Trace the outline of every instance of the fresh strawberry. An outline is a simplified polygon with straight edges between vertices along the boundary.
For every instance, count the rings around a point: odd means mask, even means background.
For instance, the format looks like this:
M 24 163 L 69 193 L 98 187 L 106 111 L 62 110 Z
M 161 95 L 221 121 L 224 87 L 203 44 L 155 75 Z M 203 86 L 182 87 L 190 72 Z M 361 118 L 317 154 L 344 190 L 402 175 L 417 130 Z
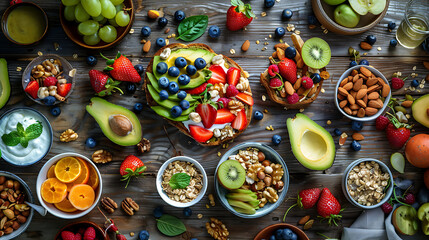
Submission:
M 12 0 L 9 2 L 10 6 L 20 3 L 22 3 L 22 0 Z
M 226 97 L 231 98 L 231 97 L 235 97 L 239 92 L 234 85 L 228 85 L 226 91 Z
M 38 98 L 37 93 L 39 89 L 39 85 L 37 81 L 30 81 L 27 86 L 24 90 L 26 92 L 32 97 L 35 99 L 37 99 Z
M 125 189 L 127 187 L 132 177 L 137 177 L 143 174 L 143 173 L 146 169 L 146 167 L 142 161 L 137 157 L 133 155 L 128 155 L 123 161 L 120 167 L 120 175 L 122 176 L 121 181 L 127 181 L 127 183 Z
M 226 98 L 220 98 L 216 101 L 223 104 L 222 105 L 218 104 L 219 108 L 218 106 L 218 109 L 227 108 L 228 104 L 231 100 L 232 99 Z
M 200 142 L 205 142 L 212 138 L 213 136 L 213 132 L 209 130 L 199 126 L 195 125 L 188 125 L 191 136 L 197 141 Z
M 268 69 L 268 74 L 272 77 L 276 76 L 277 73 L 279 73 L 279 69 L 277 65 L 273 64 L 274 65 L 270 65 Z
M 296 64 L 293 60 L 286 58 L 285 57 L 278 65 L 280 74 L 283 78 L 284 80 L 288 81 L 292 84 L 294 84 L 297 80 L 297 68 Z
M 210 72 L 211 70 L 212 72 L 211 78 L 208 81 L 208 83 L 214 84 L 219 83 L 225 84 L 226 82 L 226 74 L 223 68 L 219 65 L 211 65 L 209 68 Z
M 383 130 L 385 130 L 388 125 L 390 122 L 388 118 L 385 116 L 381 115 L 376 119 L 375 123 L 376 129 L 380 131 Z
M 191 89 L 185 90 L 188 94 L 194 95 L 198 95 L 202 93 L 206 90 L 208 83 L 204 83 L 199 86 L 195 88 Z
M 313 84 L 313 83 L 312 79 L 306 76 L 304 76 L 303 78 L 302 76 L 302 81 L 301 85 L 306 89 L 308 89 L 312 88 Z
M 386 214 L 389 214 L 393 209 L 392 203 L 391 205 L 389 202 L 385 202 L 385 203 L 381 205 L 381 207 L 382 211 Z
M 245 103 L 250 106 L 253 106 L 254 102 L 253 97 L 245 93 L 241 92 L 239 92 L 236 96 L 237 99 Z
M 54 86 L 56 85 L 58 80 L 55 77 L 51 76 L 52 77 L 48 77 L 44 79 L 43 84 L 45 87 Z
M 119 81 L 115 81 L 111 78 L 105 73 L 98 70 L 89 70 L 89 74 L 91 85 L 94 90 L 97 94 L 95 95 L 102 96 L 110 95 L 117 90 L 123 94 L 122 90 L 118 87 L 117 87 L 120 83 Z
M 410 130 L 407 125 L 406 127 L 404 124 L 398 124 L 396 127 L 393 123 L 389 123 L 386 129 L 386 135 L 389 142 L 392 148 L 397 149 L 398 149 L 402 148 L 409 138 L 410 136 Z
M 115 59 L 109 59 L 106 58 L 102 55 L 105 59 L 107 59 L 107 65 L 109 65 L 110 66 L 105 69 L 109 71 L 110 71 L 111 76 L 115 79 L 121 81 L 132 82 L 137 83 L 141 81 L 141 76 L 140 76 L 130 60 L 119 52 L 118 53 Z
M 230 112 L 231 111 L 226 108 L 221 109 L 217 110 L 217 114 L 216 119 L 214 123 L 215 124 L 223 124 L 232 122 L 235 118 L 236 116 Z
M 94 228 L 92 227 L 88 227 L 85 231 L 83 238 L 83 240 L 94 240 L 96 237 L 96 232 Z
M 278 78 L 271 78 L 269 83 L 270 87 L 271 88 L 275 89 L 279 91 L 283 88 L 284 84 L 283 81 Z
M 233 128 L 237 130 L 242 130 L 246 128 L 247 124 L 247 117 L 245 111 L 245 109 L 243 109 L 239 112 L 238 112 L 236 117 L 233 121 L 231 125 L 232 127 Z
M 241 29 L 246 26 L 252 21 L 255 16 L 255 15 L 252 11 L 250 4 L 245 4 L 240 0 L 231 0 L 231 4 L 232 6 L 228 9 L 227 14 L 226 27 L 227 25 L 228 30 L 232 31 L 236 31 Z
M 116 240 L 127 240 L 125 236 L 121 234 L 116 234 Z
M 72 85 L 72 83 L 66 83 L 64 84 L 59 84 L 57 87 L 57 92 L 60 96 L 64 97 L 70 92 Z
M 308 209 L 313 207 L 317 202 L 320 196 L 321 192 L 322 191 L 318 188 L 310 188 L 312 189 L 307 189 L 301 190 L 298 194 L 297 199 L 297 203 L 296 203 L 289 207 L 285 213 L 283 218 L 283 222 L 285 222 L 285 219 L 287 214 L 293 207 L 297 206 L 302 209 Z
M 76 233 L 74 239 L 77 240 L 82 240 L 82 235 L 80 233 Z
M 288 103 L 290 104 L 294 104 L 298 102 L 299 102 L 299 95 L 296 93 L 291 94 L 293 95 L 288 95 L 286 98 Z
M 73 232 L 67 231 L 63 231 L 62 230 L 61 235 L 62 240 L 74 240 L 75 238 L 75 234 Z
M 213 125 L 215 121 L 217 116 L 217 109 L 208 103 L 201 103 L 196 107 L 195 111 L 201 116 L 202 122 L 205 128 L 209 128 Z
M 236 86 L 238 83 L 240 79 L 241 74 L 241 70 L 237 68 L 233 67 L 232 67 L 228 69 L 226 77 L 227 79 L 227 83 L 230 85 Z
M 414 204 L 416 199 L 415 198 L 414 194 L 410 193 L 407 193 L 404 197 L 403 199 L 404 203 L 411 205 Z
M 341 206 L 338 201 L 332 194 L 329 190 L 328 188 L 324 188 L 322 191 L 320 198 L 317 204 L 317 211 L 320 216 L 327 219 L 330 225 L 332 222 L 336 225 L 337 225 L 336 220 L 341 218 L 343 216 L 339 215 L 342 210 L 341 211 Z
M 394 76 L 391 80 L 391 84 L 392 88 L 396 90 L 401 89 L 404 85 L 404 81 L 402 79 L 395 77 Z

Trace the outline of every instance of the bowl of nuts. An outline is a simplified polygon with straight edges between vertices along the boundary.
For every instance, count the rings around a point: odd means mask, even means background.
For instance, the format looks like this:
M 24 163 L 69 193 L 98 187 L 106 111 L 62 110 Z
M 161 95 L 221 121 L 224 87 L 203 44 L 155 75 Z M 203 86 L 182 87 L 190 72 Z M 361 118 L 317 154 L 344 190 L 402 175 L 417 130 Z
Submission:
M 189 157 L 183 156 L 179 156 L 168 159 L 158 170 L 156 181 L 157 190 L 162 199 L 171 206 L 176 207 L 183 208 L 192 206 L 200 201 L 204 196 L 207 189 L 208 181 L 206 172 L 199 162 Z
M 342 179 L 342 190 L 349 202 L 358 207 L 364 209 L 373 209 L 379 207 L 389 199 L 393 191 L 393 186 L 392 181 L 393 177 L 391 172 L 387 166 L 382 162 L 378 160 L 370 158 L 362 158 L 351 163 L 346 169 Z
M 383 113 L 386 108 L 391 97 L 391 90 L 388 82 L 384 75 L 376 69 L 372 67 L 363 65 L 357 65 L 346 70 L 341 76 L 336 86 L 335 93 L 335 103 L 339 111 L 344 115 L 350 119 L 358 121 L 370 121 L 374 120 Z
M 58 104 L 65 101 L 71 94 L 75 83 L 74 78 L 76 71 L 66 59 L 54 54 L 46 54 L 38 57 L 32 60 L 27 66 L 22 76 L 22 86 L 27 96 L 38 104 L 49 105 L 47 106 Z
M 286 195 L 289 184 L 289 175 L 287 167 L 281 156 L 273 149 L 267 145 L 255 142 L 250 142 L 237 145 L 224 154 L 217 167 L 215 174 L 215 189 L 222 205 L 231 212 L 236 215 L 243 218 L 259 218 L 275 210 L 283 201 Z
M 31 203 L 34 202 L 31 191 L 27 184 L 19 177 L 9 172 L 4 171 L 0 171 L 0 187 L 1 191 L 0 196 L 0 204 L 2 211 L 0 214 L 0 240 L 13 239 L 17 237 L 27 229 L 32 219 L 34 211 L 24 201 Z

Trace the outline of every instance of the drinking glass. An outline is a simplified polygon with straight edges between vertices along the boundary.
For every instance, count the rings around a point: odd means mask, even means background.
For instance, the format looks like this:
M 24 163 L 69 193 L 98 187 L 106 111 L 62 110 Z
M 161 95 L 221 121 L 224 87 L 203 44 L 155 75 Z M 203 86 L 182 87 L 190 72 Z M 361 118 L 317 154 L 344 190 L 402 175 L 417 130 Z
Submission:
M 396 37 L 398 41 L 402 46 L 406 48 L 413 49 L 419 46 L 426 38 L 429 34 L 429 0 L 410 0 L 407 4 L 405 10 L 405 18 L 403 19 L 396 32 Z

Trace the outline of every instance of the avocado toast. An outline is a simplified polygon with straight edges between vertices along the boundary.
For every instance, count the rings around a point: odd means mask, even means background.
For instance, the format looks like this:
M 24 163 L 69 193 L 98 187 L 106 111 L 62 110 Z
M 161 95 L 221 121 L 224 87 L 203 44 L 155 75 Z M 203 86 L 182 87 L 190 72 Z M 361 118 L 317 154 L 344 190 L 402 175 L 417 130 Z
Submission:
M 231 59 L 222 55 L 218 55 L 208 46 L 204 44 L 191 44 L 187 45 L 175 43 L 166 46 L 158 50 L 148 66 L 145 75 L 145 79 L 143 87 L 145 91 L 148 105 L 159 115 L 185 134 L 191 137 L 204 146 L 215 146 L 234 139 L 246 129 L 251 120 L 253 100 L 247 76 L 243 69 Z

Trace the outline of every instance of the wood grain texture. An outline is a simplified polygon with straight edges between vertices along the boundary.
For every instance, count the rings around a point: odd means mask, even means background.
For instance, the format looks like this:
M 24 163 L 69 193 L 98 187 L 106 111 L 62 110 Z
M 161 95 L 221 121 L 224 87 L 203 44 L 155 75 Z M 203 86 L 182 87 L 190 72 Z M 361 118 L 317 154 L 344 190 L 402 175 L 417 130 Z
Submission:
M 28 183 L 36 198 L 35 185 L 37 174 L 44 163 L 54 155 L 65 152 L 78 152 L 89 157 L 96 149 L 107 149 L 113 153 L 113 162 L 99 166 L 104 182 L 103 196 L 109 196 L 119 203 L 125 197 L 133 197 L 142 208 L 134 217 L 127 217 L 120 209 L 111 215 L 122 232 L 130 239 L 138 239 L 127 234 L 145 229 L 151 233 L 151 239 L 167 239 L 157 231 L 152 211 L 157 205 L 164 205 L 167 213 L 181 217 L 192 235 L 201 240 L 210 239 L 203 224 L 211 217 L 219 217 L 231 231 L 231 240 L 251 240 L 263 227 L 280 222 L 284 211 L 293 204 L 293 200 L 286 201 L 274 212 L 260 219 L 246 220 L 236 217 L 223 208 L 218 201 L 215 207 L 206 210 L 207 197 L 193 208 L 193 215 L 189 218 L 182 218 L 182 209 L 175 209 L 164 204 L 156 191 L 154 175 L 163 162 L 172 156 L 173 150 L 163 131 L 164 124 L 174 144 L 183 154 L 194 158 L 201 162 L 209 176 L 209 188 L 207 193 L 213 193 L 213 175 L 219 159 L 217 152 L 224 154 L 227 150 L 220 147 L 202 147 L 165 122 L 147 107 L 138 115 L 142 124 L 144 137 L 150 140 L 152 145 L 150 152 L 139 156 L 134 147 L 121 147 L 114 144 L 104 136 L 95 121 L 84 109 L 93 95 L 87 74 L 90 69 L 85 63 L 85 57 L 91 54 L 98 55 L 98 52 L 81 48 L 68 39 L 59 24 L 59 1 L 37 0 L 35 2 L 47 11 L 49 18 L 49 30 L 47 36 L 39 45 L 28 47 L 12 45 L 4 36 L 0 37 L 0 54 L 7 59 L 12 89 L 12 95 L 6 107 L 0 110 L 0 114 L 13 107 L 27 105 L 40 110 L 51 122 L 54 132 L 54 144 L 51 151 L 45 159 L 31 167 L 17 168 L 0 161 L 0 169 L 16 173 Z M 297 114 L 298 110 L 286 110 L 269 100 L 261 101 L 266 90 L 259 84 L 259 76 L 268 66 L 268 58 L 278 40 L 270 38 L 276 27 L 294 24 L 304 39 L 316 36 L 327 40 L 331 47 L 333 57 L 327 68 L 332 77 L 323 84 L 324 92 L 303 112 L 332 133 L 335 127 L 351 135 L 350 121 L 341 115 L 334 105 L 334 87 L 339 77 L 348 67 L 347 47 L 352 46 L 358 49 L 358 43 L 371 33 L 378 37 L 375 46 L 365 58 L 389 79 L 394 72 L 401 71 L 403 76 L 416 72 L 420 78 L 429 73 L 422 65 L 422 60 L 429 60 L 428 55 L 420 49 L 408 50 L 399 46 L 393 49 L 387 46 L 395 34 L 387 31 L 387 23 L 392 20 L 398 24 L 402 18 L 404 1 L 392 0 L 387 15 L 375 28 L 366 33 L 355 36 L 342 36 L 331 33 L 323 34 L 321 27 L 310 31 L 307 25 L 307 16 L 311 10 L 310 0 L 293 1 L 282 0 L 270 9 L 264 9 L 262 0 L 251 2 L 257 17 L 245 31 L 229 32 L 225 26 L 225 13 L 229 5 L 229 0 L 215 1 L 171 1 L 145 0 L 143 11 L 137 12 L 133 28 L 135 33 L 127 35 L 119 45 L 102 53 L 113 57 L 118 50 L 130 57 L 134 65 L 140 63 L 146 67 L 156 50 L 153 46 L 148 54 L 142 54 L 140 28 L 146 25 L 151 26 L 152 34 L 149 38 L 153 44 L 157 37 L 167 37 L 163 30 L 158 29 L 157 23 L 147 19 L 147 10 L 162 8 L 169 21 L 170 34 L 174 33 L 177 26 L 171 17 L 177 9 L 184 10 L 187 15 L 207 14 L 211 25 L 218 25 L 223 33 L 218 40 L 211 40 L 206 33 L 196 41 L 210 45 L 215 52 L 231 57 L 251 75 L 249 79 L 255 101 L 255 110 L 269 110 L 262 121 L 252 121 L 248 129 L 232 142 L 230 146 L 249 141 L 263 142 L 271 146 L 271 136 L 279 133 L 283 138 L 282 143 L 275 148 L 285 160 L 291 175 L 287 198 L 292 198 L 303 188 L 324 186 L 330 188 L 345 209 L 340 227 L 327 227 L 326 223 L 316 222 L 312 228 L 306 232 L 311 239 L 321 239 L 317 232 L 336 238 L 340 237 L 343 227 L 349 226 L 362 211 L 347 202 L 341 191 L 341 177 L 344 170 L 353 160 L 364 157 L 373 157 L 381 160 L 389 165 L 389 157 L 394 151 L 390 149 L 383 132 L 376 131 L 373 122 L 366 123 L 361 133 L 365 136 L 361 151 L 353 152 L 349 147 L 351 136 L 343 147 L 338 146 L 338 137 L 334 137 L 337 147 L 336 159 L 332 167 L 325 171 L 308 171 L 292 155 L 285 120 Z M 25 68 L 38 51 L 58 54 L 68 59 L 77 70 L 76 87 L 72 96 L 61 106 L 62 112 L 58 118 L 49 114 L 50 108 L 35 104 L 25 96 L 20 84 L 22 72 L 15 71 L 17 67 Z M 42 217 L 36 214 L 28 230 L 18 239 L 52 239 L 58 229 L 71 221 L 58 219 L 50 215 Z M 118 170 L 122 160 L 129 154 L 135 154 L 142 158 L 148 167 L 149 176 L 133 181 L 126 190 L 119 178 Z M 140 89 L 133 95 L 115 95 L 108 97 L 109 101 L 131 109 L 136 102 L 146 102 L 144 93 Z M 309 214 L 314 218 L 318 215 L 315 209 L 305 211 L 294 208 L 288 215 L 287 222 L 295 225 L 302 216 Z M 419 187 L 422 183 L 422 170 L 406 164 L 406 172 L 403 177 L 414 179 Z M 77 141 L 66 143 L 59 142 L 59 135 L 70 127 L 80 135 Z M 283 8 L 290 8 L 295 14 L 289 22 L 281 21 L 280 16 Z M 94 221 L 100 224 L 104 222 L 102 216 L 95 210 L 82 219 Z M 99 145 L 93 149 L 86 148 L 84 143 L 87 137 L 94 137 Z M 239 50 L 245 39 L 252 43 L 247 53 Z M 422 91 L 409 93 L 416 97 L 429 93 L 427 85 Z M 412 134 L 429 131 L 417 123 Z M 101 70 L 106 66 L 100 57 L 99 62 L 94 68 Z M 397 97 L 404 96 L 404 89 L 393 93 Z M 0 9 L 5 9 L 9 1 L 1 1 Z M 274 132 L 265 131 L 265 126 L 273 125 Z M 289 31 L 283 39 L 291 43 Z M 233 48 L 237 51 L 233 56 L 228 51 Z M 262 11 L 268 12 L 266 17 L 259 16 Z M 54 48 L 54 43 L 59 43 L 58 52 Z M 197 218 L 198 213 L 204 214 L 202 219 Z M 170 37 L 170 43 L 179 42 Z M 326 120 L 331 120 L 332 124 L 328 125 Z M 266 37 L 268 45 L 263 45 Z M 411 83 L 407 79 L 405 87 Z M 265 46 L 269 49 L 260 51 Z M 411 70 L 416 65 L 416 71 Z M 258 46 L 256 40 L 261 42 Z

